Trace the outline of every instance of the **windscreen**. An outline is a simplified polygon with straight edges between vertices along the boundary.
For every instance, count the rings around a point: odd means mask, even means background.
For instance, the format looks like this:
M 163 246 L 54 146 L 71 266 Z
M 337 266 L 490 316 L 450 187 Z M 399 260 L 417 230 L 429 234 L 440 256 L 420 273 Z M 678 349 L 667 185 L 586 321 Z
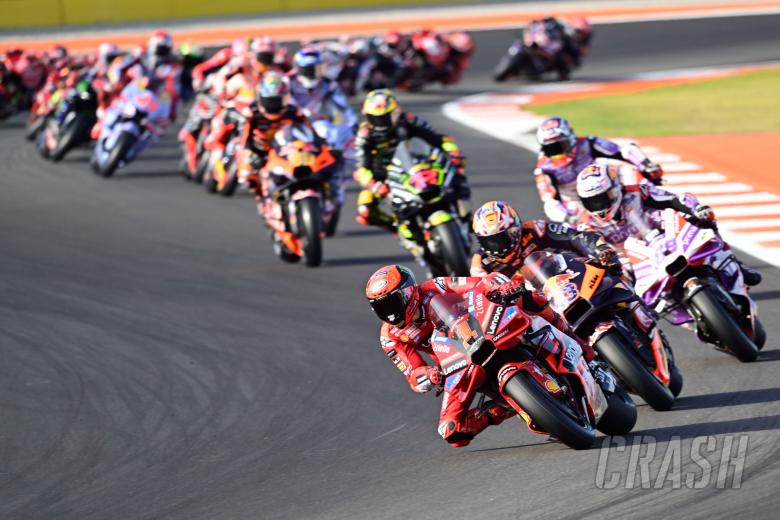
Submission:
M 541 289 L 548 279 L 566 270 L 567 266 L 562 256 L 558 254 L 546 251 L 538 251 L 526 257 L 521 272 L 526 279 L 537 289 Z

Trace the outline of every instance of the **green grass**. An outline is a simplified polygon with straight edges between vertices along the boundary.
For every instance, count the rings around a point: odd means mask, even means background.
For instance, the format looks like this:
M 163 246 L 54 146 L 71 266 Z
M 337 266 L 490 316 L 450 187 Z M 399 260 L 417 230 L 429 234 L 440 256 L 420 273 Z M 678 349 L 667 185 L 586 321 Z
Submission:
M 563 102 L 533 105 L 527 109 L 542 115 L 559 115 L 567 118 L 578 133 L 617 136 L 648 136 L 769 131 L 780 131 L 780 68 L 690 84 L 656 88 L 640 93 L 615 95 Z

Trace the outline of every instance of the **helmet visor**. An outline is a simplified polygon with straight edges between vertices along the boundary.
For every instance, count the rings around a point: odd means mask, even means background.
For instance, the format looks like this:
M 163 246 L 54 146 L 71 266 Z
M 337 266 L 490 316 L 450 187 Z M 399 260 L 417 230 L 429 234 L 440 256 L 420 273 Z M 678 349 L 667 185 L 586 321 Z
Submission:
M 542 145 L 541 149 L 544 155 L 548 157 L 553 157 L 566 154 L 569 150 L 568 141 L 562 140 L 551 143 Z
M 376 115 L 369 114 L 366 116 L 369 124 L 374 128 L 378 130 L 384 130 L 388 129 L 392 127 L 392 117 L 390 113 L 386 113 L 388 114 Z
M 263 109 L 266 113 L 275 114 L 281 113 L 284 107 L 284 104 L 281 96 L 271 96 L 267 97 L 261 97 L 260 102 Z
M 590 197 L 581 199 L 583 205 L 587 211 L 598 216 L 603 217 L 608 213 L 613 204 L 613 201 L 610 196 L 609 191 Z
M 255 55 L 256 60 L 266 66 L 273 64 L 274 54 L 271 52 L 256 52 Z
M 495 234 L 486 236 L 477 236 L 480 246 L 487 256 L 497 258 L 501 258 L 506 256 L 510 253 L 514 246 L 516 241 L 509 229 Z
M 310 79 L 317 79 L 317 69 L 316 65 L 308 65 L 304 66 L 297 67 L 297 73 L 303 77 Z
M 405 320 L 406 308 L 410 300 L 411 291 L 414 290 L 414 286 L 405 289 L 395 290 L 381 297 L 373 299 L 369 299 L 369 303 L 374 311 L 381 320 L 394 325 L 399 325 L 403 324 Z

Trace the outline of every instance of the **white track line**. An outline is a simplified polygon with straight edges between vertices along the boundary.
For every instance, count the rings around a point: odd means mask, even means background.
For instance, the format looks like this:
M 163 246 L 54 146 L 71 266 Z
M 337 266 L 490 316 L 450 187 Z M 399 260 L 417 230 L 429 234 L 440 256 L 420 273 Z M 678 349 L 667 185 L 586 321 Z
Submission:
M 647 152 L 647 150 L 643 148 L 647 154 L 650 159 L 657 163 L 665 164 L 670 163 L 676 163 L 680 162 L 680 156 L 675 154 L 662 152 L 658 153 L 653 153 Z
M 727 206 L 718 208 L 716 217 L 720 218 L 725 217 L 746 216 L 777 215 L 778 220 L 780 220 L 780 204 L 761 204 L 757 205 L 743 205 Z
M 691 162 L 679 162 L 672 164 L 664 165 L 663 167 L 665 172 L 690 172 L 699 170 L 702 168 L 698 164 Z
M 714 195 L 708 195 L 700 198 L 701 202 L 714 206 L 726 206 L 738 204 L 765 202 L 775 202 L 780 201 L 780 197 L 774 194 L 766 192 L 758 192 L 756 193 L 751 193 L 735 194 L 712 196 Z
M 697 195 L 702 194 L 713 194 L 745 192 L 750 192 L 754 190 L 754 188 L 748 184 L 735 182 L 726 182 L 724 183 L 698 184 L 684 184 L 669 186 L 669 191 L 678 192 L 685 192 L 692 193 Z
M 663 179 L 665 188 L 668 185 L 674 185 L 690 183 L 695 184 L 710 182 L 722 182 L 728 180 L 726 176 L 720 173 L 714 172 L 705 172 L 701 173 L 691 173 L 669 174 L 664 174 Z
M 736 230 L 745 229 L 776 228 L 780 229 L 780 218 L 765 218 L 763 219 L 746 219 L 738 220 L 718 219 L 718 225 L 720 229 Z
M 751 241 L 758 242 L 780 241 L 780 231 L 767 231 L 763 232 L 741 232 L 740 234 L 743 239 Z

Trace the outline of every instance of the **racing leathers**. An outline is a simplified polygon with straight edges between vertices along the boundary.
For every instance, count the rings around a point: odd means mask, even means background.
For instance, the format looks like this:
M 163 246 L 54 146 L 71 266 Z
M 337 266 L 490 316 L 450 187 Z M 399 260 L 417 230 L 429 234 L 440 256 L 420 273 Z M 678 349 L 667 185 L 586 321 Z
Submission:
M 251 108 L 251 115 L 244 124 L 241 142 L 243 151 L 239 166 L 238 174 L 240 182 L 247 185 L 258 196 L 258 210 L 263 199 L 268 195 L 269 187 L 258 175 L 266 161 L 275 134 L 283 125 L 299 123 L 310 125 L 309 121 L 298 107 L 293 105 L 288 105 L 278 117 L 272 119 L 266 116 L 256 105 Z
M 608 221 L 593 217 L 588 212 L 583 212 L 578 223 L 578 229 L 595 231 L 601 234 L 618 252 L 622 253 L 626 239 L 630 237 L 645 239 L 651 234 L 661 230 L 662 224 L 661 210 L 671 209 L 685 215 L 687 220 L 698 226 L 717 230 L 714 213 L 710 206 L 702 204 L 691 194 L 685 193 L 678 195 L 648 184 L 624 186 L 620 206 L 614 219 Z M 761 274 L 737 261 L 747 285 L 757 285 L 761 280 Z M 627 259 L 621 259 L 625 273 L 632 276 L 630 265 Z M 732 256 L 729 245 L 724 241 L 724 252 Z
M 504 259 L 493 258 L 479 253 L 473 254 L 470 272 L 471 276 L 485 276 L 490 273 L 497 272 L 511 278 L 522 279 L 519 272 L 525 258 L 533 252 L 546 249 L 571 251 L 586 257 L 597 258 L 599 252 L 607 248 L 611 249 L 602 236 L 595 232 L 587 230 L 578 231 L 560 223 L 549 223 L 542 220 L 531 220 L 523 223 L 515 247 L 515 251 Z
M 616 159 L 630 163 L 637 167 L 644 177 L 653 184 L 660 183 L 662 172 L 661 167 L 651 161 L 635 143 L 628 143 L 622 146 L 612 141 L 595 136 L 579 137 L 572 149 L 566 155 L 548 157 L 540 152 L 534 172 L 537 189 L 544 206 L 546 217 L 555 222 L 575 223 L 582 210 L 576 191 L 577 177 L 580 171 L 598 158 Z
M 330 186 L 334 203 L 340 206 L 344 200 L 344 187 L 346 176 L 354 170 L 355 164 L 351 147 L 358 122 L 357 116 L 346 97 L 338 82 L 327 78 L 321 78 L 313 89 L 306 88 L 293 76 L 290 82 L 290 93 L 293 100 L 311 121 L 328 121 L 328 124 L 341 127 L 341 132 L 320 131 L 319 122 L 315 127 L 322 138 L 327 140 L 330 148 L 341 152 L 338 168 L 335 168 L 330 181 Z M 337 138 L 337 142 L 331 142 L 330 135 L 346 136 L 346 139 Z
M 485 277 L 444 277 L 427 280 L 417 286 L 422 302 L 421 318 L 400 328 L 383 322 L 380 333 L 380 343 L 384 352 L 405 377 L 412 390 L 419 393 L 428 392 L 444 382 L 441 369 L 437 362 L 430 341 L 435 329 L 432 319 L 433 314 L 429 306 L 432 298 L 437 294 L 452 293 L 463 295 L 480 284 L 487 288 L 494 289 L 518 285 L 498 273 Z M 484 381 L 477 380 L 466 393 L 459 388 L 450 390 L 444 384 L 444 394 L 440 413 L 438 431 L 445 441 L 454 447 L 466 446 L 479 433 L 489 426 L 498 424 L 515 414 L 514 410 L 492 400 L 483 407 L 470 408 Z M 541 293 L 525 292 L 517 302 L 529 314 L 538 316 L 555 326 L 565 322 L 549 306 Z M 484 371 L 465 372 L 465 377 L 484 378 Z M 428 363 L 423 355 L 433 360 L 432 364 Z
M 458 174 L 453 181 L 453 187 L 457 198 L 460 216 L 464 220 L 470 218 L 469 202 L 471 193 L 463 168 L 464 162 L 457 145 L 451 138 L 435 131 L 431 125 L 421 118 L 409 112 L 403 112 L 394 126 L 388 131 L 377 132 L 366 122 L 362 122 L 359 127 L 355 144 L 357 168 L 353 176 L 363 189 L 358 196 L 357 206 L 358 211 L 357 222 L 366 225 L 375 225 L 393 230 L 396 224 L 393 216 L 381 210 L 379 206 L 381 201 L 388 193 L 386 182 L 388 173 L 387 168 L 392 161 L 396 149 L 400 143 L 417 138 L 434 148 L 440 149 L 449 154 L 454 165 L 458 167 Z

